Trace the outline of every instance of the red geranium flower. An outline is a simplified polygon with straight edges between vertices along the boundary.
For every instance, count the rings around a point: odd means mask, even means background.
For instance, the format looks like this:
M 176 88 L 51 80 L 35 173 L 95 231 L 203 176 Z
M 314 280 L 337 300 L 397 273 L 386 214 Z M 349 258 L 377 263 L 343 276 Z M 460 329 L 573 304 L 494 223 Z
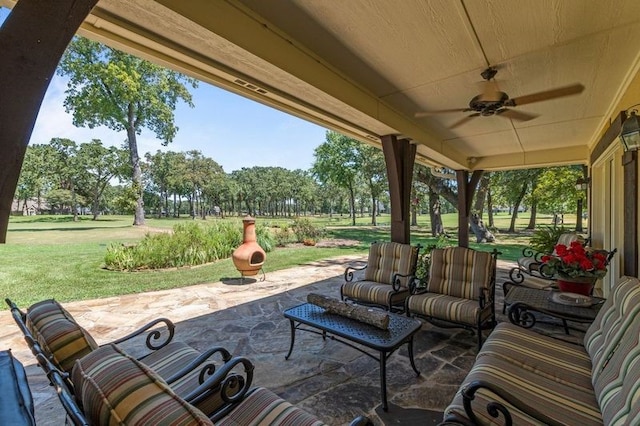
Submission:
M 545 273 L 556 274 L 561 276 L 576 277 L 601 277 L 605 275 L 607 271 L 606 264 L 606 254 L 601 251 L 592 251 L 584 248 L 580 242 L 576 241 L 571 243 L 569 247 L 563 244 L 559 244 L 555 246 L 553 254 L 542 256 L 541 261 L 543 262 Z

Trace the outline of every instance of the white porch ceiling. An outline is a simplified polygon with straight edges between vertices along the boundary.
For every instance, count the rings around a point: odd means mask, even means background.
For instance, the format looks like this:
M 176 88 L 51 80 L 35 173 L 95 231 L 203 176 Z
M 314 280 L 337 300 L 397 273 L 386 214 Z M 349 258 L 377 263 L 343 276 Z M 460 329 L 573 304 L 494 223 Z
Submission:
M 101 0 L 83 27 L 82 33 L 251 98 L 373 144 L 379 144 L 379 136 L 393 133 L 416 142 L 420 161 L 460 169 L 498 169 L 587 162 L 589 148 L 598 141 L 625 90 L 640 68 L 640 1 L 632 0 L 175 0 Z M 467 113 L 458 112 L 415 118 L 415 112 L 467 107 L 469 100 L 479 92 L 480 72 L 490 65 L 498 67 L 497 85 L 512 98 L 579 82 L 586 88 L 578 95 L 515 107 L 519 111 L 540 115 L 525 123 L 498 116 L 478 117 L 454 129 L 448 128 Z M 0 0 L 0 4 L 12 5 L 10 0 Z

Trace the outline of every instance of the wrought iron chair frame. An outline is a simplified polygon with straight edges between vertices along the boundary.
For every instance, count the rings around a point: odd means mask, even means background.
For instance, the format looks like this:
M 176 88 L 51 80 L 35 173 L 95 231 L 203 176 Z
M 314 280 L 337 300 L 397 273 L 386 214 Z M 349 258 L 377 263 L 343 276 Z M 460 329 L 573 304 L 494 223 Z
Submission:
M 489 282 L 489 288 L 482 288 L 478 300 L 480 309 L 476 315 L 476 321 L 475 326 L 452 320 L 437 318 L 426 314 L 413 312 L 409 310 L 409 297 L 405 302 L 405 311 L 408 316 L 412 315 L 423 319 L 439 327 L 448 328 L 463 328 L 477 333 L 478 352 L 482 346 L 482 330 L 492 329 L 496 326 L 495 298 L 496 276 L 496 265 L 497 257 L 502 253 L 494 249 L 490 254 L 493 260 L 493 265 Z M 412 287 L 412 296 L 421 294 L 425 292 L 423 289 L 418 290 L 414 283 Z M 482 318 L 487 309 L 490 309 L 490 315 L 484 320 Z
M 393 273 L 392 284 L 393 293 L 391 293 L 386 304 L 382 305 L 364 300 L 352 298 L 344 295 L 343 290 L 344 283 L 340 289 L 341 300 L 346 301 L 351 301 L 357 304 L 365 306 L 380 307 L 390 312 L 404 312 L 406 298 L 402 303 L 394 304 L 392 302 L 394 295 L 402 292 L 402 279 L 406 280 L 407 283 L 405 287 L 410 291 L 411 286 L 415 279 L 415 275 L 420 249 L 423 247 L 418 243 L 415 247 L 416 251 L 412 260 L 412 272 L 408 274 Z M 344 275 L 345 283 L 354 282 L 355 272 L 365 271 L 369 265 L 366 264 L 360 267 L 348 265 L 345 270 Z M 382 285 L 390 285 L 388 284 L 381 284 Z M 375 241 L 372 245 L 376 243 Z

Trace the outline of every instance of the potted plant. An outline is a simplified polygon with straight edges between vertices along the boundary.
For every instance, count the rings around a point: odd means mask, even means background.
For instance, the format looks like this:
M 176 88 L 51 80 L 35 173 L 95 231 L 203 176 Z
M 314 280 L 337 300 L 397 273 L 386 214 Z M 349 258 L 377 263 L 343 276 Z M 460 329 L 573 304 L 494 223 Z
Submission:
M 556 245 L 554 254 L 550 255 L 546 255 L 541 258 L 544 272 L 556 276 L 558 285 L 561 291 L 566 291 L 581 294 L 589 295 L 597 279 L 604 277 L 607 271 L 607 260 L 606 255 L 601 251 L 594 251 L 586 249 L 579 241 L 574 241 L 568 246 L 561 244 Z

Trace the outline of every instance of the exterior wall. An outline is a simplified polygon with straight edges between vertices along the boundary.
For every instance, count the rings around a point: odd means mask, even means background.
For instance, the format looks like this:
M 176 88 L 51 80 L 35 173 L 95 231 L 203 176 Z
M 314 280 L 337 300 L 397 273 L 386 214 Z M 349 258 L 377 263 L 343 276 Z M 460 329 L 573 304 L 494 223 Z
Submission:
M 598 285 L 606 297 L 613 285 L 621 275 L 623 270 L 623 257 L 621 253 L 624 239 L 623 218 L 623 172 L 622 159 L 623 151 L 621 145 L 616 142 L 609 147 L 591 167 L 591 181 L 592 185 L 590 215 L 592 246 L 609 250 L 617 248 L 618 252 L 611 262 L 608 273 Z

